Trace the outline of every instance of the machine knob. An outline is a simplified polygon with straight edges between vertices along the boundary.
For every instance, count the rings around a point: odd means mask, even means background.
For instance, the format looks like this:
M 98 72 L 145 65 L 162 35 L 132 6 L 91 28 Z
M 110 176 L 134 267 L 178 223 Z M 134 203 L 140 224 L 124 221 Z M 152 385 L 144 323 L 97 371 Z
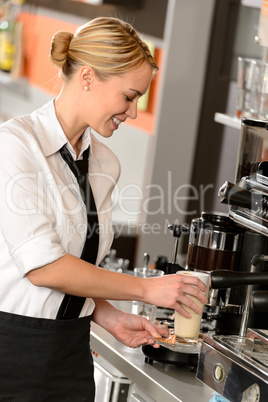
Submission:
M 253 292 L 252 291 L 251 302 L 251 308 L 255 311 L 268 312 L 268 291 L 266 290 L 257 290 Z
M 225 378 L 225 371 L 223 365 L 219 363 L 217 363 L 214 367 L 213 373 L 214 379 L 217 381 L 215 382 L 221 383 Z

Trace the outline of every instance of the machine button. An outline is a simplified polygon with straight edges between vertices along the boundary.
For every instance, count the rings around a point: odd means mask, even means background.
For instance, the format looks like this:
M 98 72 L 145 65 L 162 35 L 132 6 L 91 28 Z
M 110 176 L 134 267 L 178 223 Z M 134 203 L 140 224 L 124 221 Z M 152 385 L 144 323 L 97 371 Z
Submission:
M 218 363 L 214 366 L 214 370 L 213 375 L 215 380 L 220 383 L 221 382 L 224 380 L 225 376 L 225 371 L 223 366 L 221 365 L 223 364 Z

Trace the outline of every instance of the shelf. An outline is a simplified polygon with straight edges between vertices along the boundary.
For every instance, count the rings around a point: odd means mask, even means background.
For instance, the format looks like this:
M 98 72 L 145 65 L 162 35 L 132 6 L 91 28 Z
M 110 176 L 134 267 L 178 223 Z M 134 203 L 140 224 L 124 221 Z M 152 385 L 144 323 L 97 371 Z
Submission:
M 251 7 L 257 8 L 261 8 L 262 2 L 262 0 L 242 0 L 241 3 L 241 5 Z
M 230 116 L 225 114 L 219 113 L 215 113 L 214 120 L 217 122 L 230 127 L 240 130 L 241 128 L 241 120 L 234 116 Z
M 0 83 L 5 84 L 9 84 L 14 81 L 14 79 L 10 73 L 6 72 L 4 72 L 0 70 Z
M 11 73 L 5 72 L 0 70 L 0 84 L 7 85 L 9 86 L 13 84 L 20 85 L 20 84 L 24 85 L 27 81 L 27 78 L 22 76 L 20 77 L 16 77 Z

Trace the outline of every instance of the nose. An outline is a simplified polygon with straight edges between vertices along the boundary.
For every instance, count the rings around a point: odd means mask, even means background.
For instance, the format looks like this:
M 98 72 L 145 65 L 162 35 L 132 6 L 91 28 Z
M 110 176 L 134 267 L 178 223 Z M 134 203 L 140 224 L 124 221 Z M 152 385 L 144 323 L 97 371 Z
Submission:
M 134 102 L 134 101 L 130 103 L 127 112 L 126 110 L 126 114 L 129 118 L 133 119 L 136 119 L 137 115 L 137 102 Z

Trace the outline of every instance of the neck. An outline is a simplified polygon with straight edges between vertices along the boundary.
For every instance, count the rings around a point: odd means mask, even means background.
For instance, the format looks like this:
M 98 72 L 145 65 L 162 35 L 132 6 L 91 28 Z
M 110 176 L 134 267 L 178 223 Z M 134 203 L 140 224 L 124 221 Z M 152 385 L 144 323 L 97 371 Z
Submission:
M 82 144 L 82 136 L 86 128 L 86 125 L 79 124 L 79 120 L 78 120 L 76 111 L 78 107 L 75 107 L 75 102 L 70 102 L 71 97 L 64 96 L 62 92 L 56 99 L 54 102 L 55 108 L 55 112 L 58 120 L 65 134 L 73 148 L 78 156 L 80 152 Z

